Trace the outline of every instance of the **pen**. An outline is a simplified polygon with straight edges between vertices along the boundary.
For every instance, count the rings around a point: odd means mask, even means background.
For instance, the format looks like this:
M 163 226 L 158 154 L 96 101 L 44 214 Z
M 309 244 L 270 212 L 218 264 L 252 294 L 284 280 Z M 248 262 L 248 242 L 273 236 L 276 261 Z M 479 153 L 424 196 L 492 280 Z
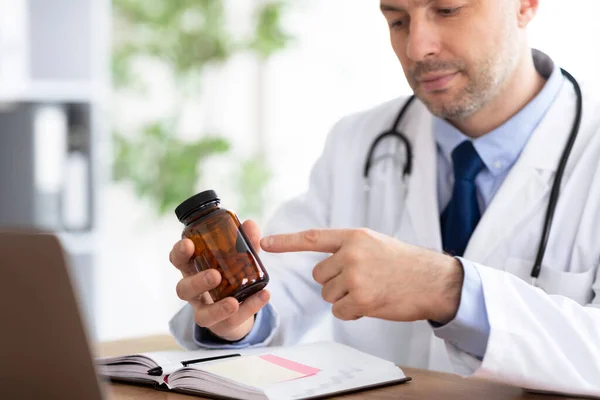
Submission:
M 185 367 L 192 364 L 217 360 L 241 356 L 241 354 L 232 354 L 203 358 L 187 360 L 181 361 L 181 364 Z M 163 372 L 162 367 L 158 366 L 147 371 L 147 374 L 153 376 L 162 376 Z
M 222 359 L 241 356 L 241 354 L 231 354 L 227 355 L 224 355 L 205 358 L 193 359 L 191 360 L 181 361 L 181 363 L 185 368 L 189 365 L 198 363 L 205 362 Z

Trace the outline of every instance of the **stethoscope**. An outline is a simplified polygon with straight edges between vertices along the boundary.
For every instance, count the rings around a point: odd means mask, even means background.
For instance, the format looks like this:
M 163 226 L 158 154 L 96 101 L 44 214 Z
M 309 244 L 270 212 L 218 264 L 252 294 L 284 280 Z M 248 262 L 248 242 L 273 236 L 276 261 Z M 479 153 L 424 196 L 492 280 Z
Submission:
M 547 245 L 554 215 L 560 192 L 560 186 L 569 157 L 579 131 L 582 115 L 582 95 L 580 87 L 576 79 L 569 73 L 565 70 L 561 68 L 562 73 L 573 85 L 577 96 L 576 115 L 572 127 L 571 132 L 562 154 L 551 191 L 547 210 L 543 226 L 543 230 L 537 253 L 535 262 L 531 272 L 532 283 L 534 286 L 540 273 L 543 259 Z M 412 172 L 413 164 L 413 153 L 411 144 L 405 135 L 398 129 L 408 108 L 415 99 L 413 94 L 403 106 L 396 118 L 390 130 L 384 132 L 377 136 L 370 147 L 364 167 L 363 175 L 365 182 L 365 191 L 368 197 L 368 191 L 372 189 L 369 184 L 369 174 L 372 166 L 375 161 L 373 157 L 376 149 L 380 142 L 385 139 L 391 137 L 398 139 L 404 145 L 406 156 L 402 173 L 403 178 L 407 178 Z

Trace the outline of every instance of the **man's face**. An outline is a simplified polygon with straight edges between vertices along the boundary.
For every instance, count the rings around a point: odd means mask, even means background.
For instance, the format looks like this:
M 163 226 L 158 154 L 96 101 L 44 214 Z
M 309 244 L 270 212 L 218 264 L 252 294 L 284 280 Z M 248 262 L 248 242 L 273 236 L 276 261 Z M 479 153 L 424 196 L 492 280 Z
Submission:
M 466 118 L 481 109 L 498 95 L 518 62 L 520 45 L 519 30 L 517 21 L 518 1 L 512 0 L 381 0 L 381 8 L 389 27 L 392 46 L 403 67 L 408 82 L 415 93 L 433 114 L 442 118 L 455 119 Z

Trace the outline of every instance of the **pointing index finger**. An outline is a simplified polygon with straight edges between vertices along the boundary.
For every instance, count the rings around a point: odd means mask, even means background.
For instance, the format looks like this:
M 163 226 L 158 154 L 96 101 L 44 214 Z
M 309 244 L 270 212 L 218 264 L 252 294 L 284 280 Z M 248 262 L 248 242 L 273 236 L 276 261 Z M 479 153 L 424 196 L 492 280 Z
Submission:
M 261 241 L 261 247 L 266 251 L 274 253 L 299 252 L 306 251 L 310 251 L 328 253 L 336 253 L 342 247 L 347 235 L 347 231 L 343 230 L 327 229 L 313 229 L 309 230 L 288 234 L 279 234 L 264 237 Z

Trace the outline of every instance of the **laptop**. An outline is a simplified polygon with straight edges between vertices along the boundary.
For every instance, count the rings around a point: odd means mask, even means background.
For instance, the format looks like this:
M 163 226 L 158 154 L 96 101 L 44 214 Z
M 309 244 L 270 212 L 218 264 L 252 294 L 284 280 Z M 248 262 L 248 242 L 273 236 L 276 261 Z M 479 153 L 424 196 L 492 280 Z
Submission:
M 65 254 L 57 237 L 47 233 L 19 232 L 4 232 L 0 233 L 0 399 L 74 399 L 101 400 L 105 394 L 95 370 L 94 362 L 87 334 L 68 270 Z

